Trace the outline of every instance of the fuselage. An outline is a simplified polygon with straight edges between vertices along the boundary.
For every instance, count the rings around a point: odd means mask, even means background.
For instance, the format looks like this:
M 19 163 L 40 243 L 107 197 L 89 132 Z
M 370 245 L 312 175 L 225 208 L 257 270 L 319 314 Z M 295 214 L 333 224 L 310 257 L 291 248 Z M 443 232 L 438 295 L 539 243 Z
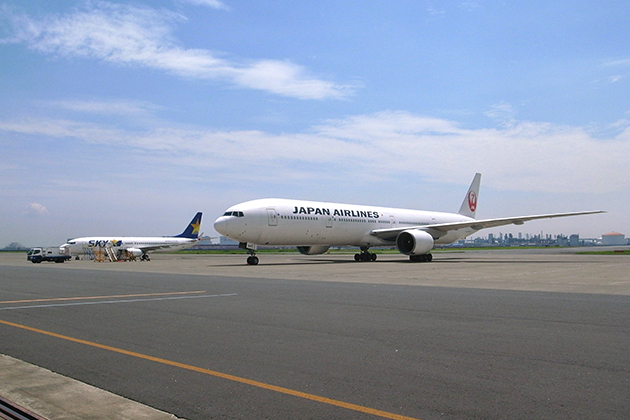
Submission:
M 199 240 L 192 238 L 164 237 L 83 237 L 69 240 L 64 246 L 69 246 L 72 255 L 79 255 L 85 253 L 88 249 L 112 247 L 114 250 L 129 249 L 149 250 L 154 252 L 167 251 L 174 251 L 188 248 L 194 245 Z
M 323 202 L 283 199 L 261 199 L 241 203 L 231 207 L 215 221 L 214 226 L 218 233 L 236 241 L 264 245 L 296 245 L 300 246 L 313 245 L 348 246 L 365 247 L 393 245 L 394 240 L 381 238 L 371 234 L 373 230 L 426 226 L 444 223 L 463 222 L 475 220 L 459 214 L 370 206 Z M 435 244 L 448 244 L 463 238 L 475 232 L 471 227 L 451 231 L 435 239 Z

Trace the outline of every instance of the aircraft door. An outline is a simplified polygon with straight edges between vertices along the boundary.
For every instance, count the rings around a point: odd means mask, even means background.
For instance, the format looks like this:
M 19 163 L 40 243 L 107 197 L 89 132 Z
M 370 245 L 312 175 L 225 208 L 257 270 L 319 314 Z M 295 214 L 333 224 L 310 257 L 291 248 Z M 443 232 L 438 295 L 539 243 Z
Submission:
M 393 228 L 397 227 L 397 224 L 396 219 L 394 215 L 390 215 L 390 227 Z
M 268 222 L 268 226 L 277 226 L 278 224 L 278 219 L 277 214 L 274 208 L 267 208 Z

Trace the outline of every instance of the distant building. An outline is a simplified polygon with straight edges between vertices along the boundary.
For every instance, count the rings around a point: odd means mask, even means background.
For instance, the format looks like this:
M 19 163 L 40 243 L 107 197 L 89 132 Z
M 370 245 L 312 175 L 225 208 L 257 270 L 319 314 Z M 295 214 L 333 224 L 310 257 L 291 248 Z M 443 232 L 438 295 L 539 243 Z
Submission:
M 226 237 L 222 236 L 220 236 L 219 240 L 219 244 L 222 245 L 238 245 L 238 242 L 230 239 Z
M 611 233 L 604 234 L 602 235 L 601 242 L 602 245 L 626 245 L 626 242 L 625 235 L 617 232 L 609 232 Z
M 25 247 L 25 246 L 18 242 L 14 242 L 2 249 L 5 251 L 26 251 L 30 248 Z

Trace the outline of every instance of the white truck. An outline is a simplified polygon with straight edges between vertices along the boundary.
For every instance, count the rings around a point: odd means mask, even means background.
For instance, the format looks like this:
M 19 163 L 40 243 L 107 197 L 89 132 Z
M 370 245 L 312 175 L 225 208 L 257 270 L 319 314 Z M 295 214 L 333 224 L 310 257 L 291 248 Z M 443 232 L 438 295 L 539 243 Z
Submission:
M 68 247 L 52 247 L 48 248 L 36 247 L 30 249 L 27 254 L 27 260 L 33 263 L 40 263 L 43 261 L 53 261 L 56 263 L 63 263 L 67 260 L 71 259 L 70 248 Z

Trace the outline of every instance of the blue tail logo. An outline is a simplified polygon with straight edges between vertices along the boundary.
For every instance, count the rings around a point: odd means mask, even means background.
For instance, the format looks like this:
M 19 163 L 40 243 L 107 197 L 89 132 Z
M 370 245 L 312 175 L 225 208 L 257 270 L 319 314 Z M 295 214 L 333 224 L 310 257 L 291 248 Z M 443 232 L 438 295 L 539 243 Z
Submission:
M 195 239 L 197 239 L 199 235 L 202 216 L 202 212 L 198 212 L 191 221 L 185 230 L 181 234 L 174 236 L 177 237 Z

